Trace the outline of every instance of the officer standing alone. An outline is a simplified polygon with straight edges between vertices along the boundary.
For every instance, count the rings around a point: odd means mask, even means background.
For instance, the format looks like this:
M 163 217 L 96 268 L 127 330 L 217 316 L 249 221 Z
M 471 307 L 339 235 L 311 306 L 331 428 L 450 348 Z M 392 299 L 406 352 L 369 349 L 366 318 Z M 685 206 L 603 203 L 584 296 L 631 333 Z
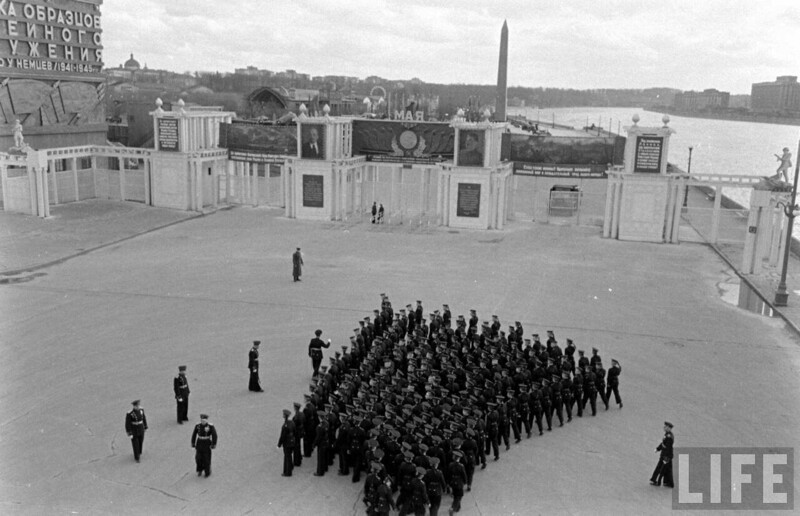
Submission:
M 183 365 L 179 367 L 179 374 L 174 379 L 173 385 L 177 406 L 177 420 L 178 424 L 183 424 L 184 421 L 188 421 L 188 404 L 190 391 L 187 378 L 186 377 L 187 366 Z
M 255 392 L 264 392 L 260 385 L 259 370 L 259 350 L 260 342 L 259 340 L 255 340 L 249 354 L 248 368 L 250 372 L 249 386 L 249 390 Z
M 211 470 L 212 450 L 215 449 L 217 442 L 217 433 L 214 425 L 208 422 L 208 416 L 205 414 L 201 414 L 199 423 L 194 428 L 191 438 L 191 445 L 195 450 L 196 472 L 199 477 L 204 471 L 206 478 L 211 475 Z
M 143 443 L 145 432 L 148 428 L 145 414 L 143 408 L 140 407 L 140 400 L 134 400 L 132 403 L 133 409 L 126 414 L 125 427 L 127 435 L 131 438 L 132 447 L 135 461 L 138 463 L 143 450 Z

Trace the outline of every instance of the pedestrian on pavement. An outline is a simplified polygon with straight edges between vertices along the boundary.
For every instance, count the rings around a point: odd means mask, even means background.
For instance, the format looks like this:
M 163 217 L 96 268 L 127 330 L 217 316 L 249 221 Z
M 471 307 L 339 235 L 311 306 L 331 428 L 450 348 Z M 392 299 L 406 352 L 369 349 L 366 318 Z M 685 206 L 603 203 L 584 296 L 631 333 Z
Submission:
M 377 205 L 374 201 L 371 210 L 371 223 L 375 224 L 376 223 L 377 211 Z
M 255 340 L 249 354 L 249 359 L 248 366 L 250 373 L 249 390 L 255 392 L 264 392 L 260 385 L 259 372 L 259 350 L 260 342 L 259 340 Z
M 291 411 L 284 409 L 283 414 L 284 421 L 278 443 L 278 447 L 283 448 L 284 456 L 282 476 L 287 477 L 292 476 L 293 466 L 293 452 L 296 445 L 295 429 L 295 423 L 290 419 Z
M 187 367 L 184 364 L 178 367 L 179 371 L 178 376 L 175 377 L 173 384 L 175 396 L 177 404 L 177 420 L 178 424 L 183 424 L 184 421 L 188 421 L 188 404 L 190 391 L 186 374 Z
M 674 487 L 672 466 L 673 452 L 674 436 L 672 432 L 673 426 L 671 422 L 664 422 L 664 430 L 665 434 L 661 442 L 655 451 L 660 453 L 660 458 L 651 478 L 650 483 L 655 486 L 663 485 L 672 488 Z
M 381 224 L 383 223 L 384 213 L 385 212 L 383 204 L 381 203 L 378 210 L 378 223 Z
M 320 337 L 322 334 L 322 330 L 318 329 L 315 332 L 315 338 L 311 339 L 308 349 L 308 355 L 312 360 L 312 367 L 313 373 L 312 378 L 316 378 L 319 374 L 320 365 L 323 357 L 322 348 L 329 348 L 331 343 L 330 338 L 325 343 Z
M 140 405 L 140 400 L 134 400 L 132 403 L 133 409 L 126 414 L 125 427 L 127 435 L 131 438 L 132 447 L 135 461 L 138 463 L 143 450 L 143 443 L 145 432 L 148 428 L 145 414 L 143 409 Z
M 215 449 L 217 442 L 217 433 L 214 425 L 208 422 L 208 415 L 204 414 L 200 414 L 200 422 L 194 428 L 191 438 L 191 446 L 196 450 L 195 454 L 196 468 L 197 475 L 199 476 L 204 472 L 206 478 L 211 475 L 212 450 Z
M 616 403 L 617 403 L 621 409 L 623 406 L 620 394 L 618 389 L 619 385 L 619 377 L 621 373 L 621 367 L 618 361 L 612 358 L 612 367 L 608 370 L 607 377 L 607 385 L 606 400 L 610 402 L 610 396 L 613 391 Z
M 301 281 L 302 269 L 304 264 L 301 252 L 301 248 L 297 247 L 295 252 L 293 254 L 293 274 L 294 282 Z

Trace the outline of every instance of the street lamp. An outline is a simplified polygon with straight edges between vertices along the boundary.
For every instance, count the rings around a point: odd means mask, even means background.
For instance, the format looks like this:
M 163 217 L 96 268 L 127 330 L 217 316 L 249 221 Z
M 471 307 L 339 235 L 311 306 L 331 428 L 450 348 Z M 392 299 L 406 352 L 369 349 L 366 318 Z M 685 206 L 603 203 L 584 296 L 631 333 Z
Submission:
M 785 247 L 780 281 L 775 295 L 774 302 L 775 306 L 787 306 L 788 300 L 788 295 L 786 281 L 788 263 L 792 240 L 793 222 L 798 210 L 800 210 L 796 203 L 798 180 L 798 175 L 800 172 L 800 161 L 795 166 L 795 170 L 791 201 L 790 205 L 780 202 L 777 204 L 782 206 L 784 212 L 788 219 L 787 223 Z M 800 153 L 800 140 L 798 143 L 798 153 Z
M 692 156 L 693 146 L 688 146 L 689 153 L 687 169 L 687 175 L 690 175 L 691 169 L 691 160 Z M 683 208 L 687 207 L 688 195 L 688 177 L 687 179 L 687 183 L 685 189 L 685 194 L 683 202 Z

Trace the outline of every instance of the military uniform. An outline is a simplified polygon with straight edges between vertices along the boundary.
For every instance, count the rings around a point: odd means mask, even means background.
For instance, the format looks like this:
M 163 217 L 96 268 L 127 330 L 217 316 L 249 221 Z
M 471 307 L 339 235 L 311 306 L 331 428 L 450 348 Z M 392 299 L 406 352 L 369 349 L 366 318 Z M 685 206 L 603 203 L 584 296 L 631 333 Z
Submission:
M 259 372 L 259 349 L 260 341 L 257 340 L 253 342 L 253 346 L 249 353 L 248 368 L 250 372 L 249 386 L 249 390 L 253 392 L 264 392 L 260 385 Z
M 301 281 L 302 267 L 304 264 L 300 248 L 298 247 L 293 255 L 293 277 L 295 282 Z
M 303 456 L 301 447 L 301 443 L 303 443 L 305 432 L 305 416 L 304 412 L 300 410 L 302 404 L 298 403 L 293 404 L 295 411 L 292 421 L 295 427 L 295 444 L 293 450 L 293 465 L 299 468 L 302 464 L 302 458 Z
M 283 448 L 284 456 L 282 476 L 292 476 L 294 464 L 293 462 L 294 448 L 296 445 L 296 439 L 295 434 L 296 430 L 294 422 L 288 418 L 292 413 L 284 408 L 283 413 L 284 421 L 277 446 Z
M 184 421 L 188 421 L 188 406 L 190 390 L 189 388 L 188 381 L 185 374 L 186 366 L 179 366 L 179 374 L 174 379 L 173 385 L 177 406 L 177 422 L 182 425 Z
M 673 454 L 674 436 L 672 432 L 673 425 L 669 422 L 665 422 L 665 434 L 663 440 L 655 450 L 660 453 L 659 461 L 650 479 L 651 484 L 658 486 L 663 482 L 665 487 L 674 487 L 672 465 Z
M 212 449 L 215 449 L 217 442 L 217 433 L 213 424 L 207 423 L 208 416 L 204 414 L 200 414 L 201 422 L 196 425 L 191 436 L 191 445 L 195 450 L 196 471 L 198 476 L 205 471 L 205 477 L 211 476 Z
M 326 342 L 319 338 L 322 334 L 322 330 L 315 330 L 315 337 L 309 342 L 308 351 L 308 355 L 312 360 L 312 367 L 313 373 L 312 377 L 316 377 L 319 375 L 319 371 L 323 356 L 322 352 L 322 348 L 329 348 L 330 344 L 330 341 Z
M 607 381 L 606 399 L 609 403 L 611 394 L 613 392 L 615 397 L 615 401 L 621 409 L 623 405 L 618 389 L 619 385 L 619 377 L 621 373 L 621 366 L 617 361 L 612 359 L 612 367 L 608 370 Z
M 148 429 L 146 417 L 143 409 L 139 405 L 140 401 L 136 400 L 132 402 L 133 407 L 131 411 L 126 414 L 125 425 L 126 432 L 131 440 L 135 462 L 139 462 L 143 449 L 143 443 L 145 432 Z

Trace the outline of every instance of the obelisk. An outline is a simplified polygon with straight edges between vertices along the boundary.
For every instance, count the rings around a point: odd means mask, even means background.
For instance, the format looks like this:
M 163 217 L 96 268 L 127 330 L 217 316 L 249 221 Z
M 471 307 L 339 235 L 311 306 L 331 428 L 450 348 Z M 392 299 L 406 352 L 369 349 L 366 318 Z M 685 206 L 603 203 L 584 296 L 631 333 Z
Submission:
M 500 53 L 499 58 L 496 102 L 495 109 L 494 120 L 498 122 L 506 122 L 507 98 L 507 71 L 508 49 L 508 30 L 507 23 L 504 19 L 504 23 L 501 32 Z

